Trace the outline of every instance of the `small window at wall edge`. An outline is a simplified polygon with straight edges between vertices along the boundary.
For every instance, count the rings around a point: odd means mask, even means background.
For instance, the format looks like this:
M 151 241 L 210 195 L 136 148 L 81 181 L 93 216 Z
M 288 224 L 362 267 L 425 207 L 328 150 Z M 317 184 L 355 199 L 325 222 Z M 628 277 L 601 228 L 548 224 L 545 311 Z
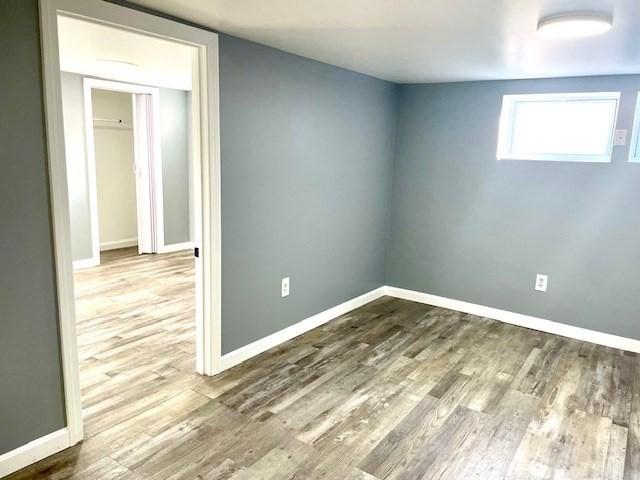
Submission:
M 607 163 L 611 161 L 614 134 L 620 96 L 620 92 L 589 92 L 587 93 L 569 93 L 504 95 L 500 119 L 497 154 L 497 160 L 565 161 L 570 162 L 598 162 Z
M 629 162 L 640 163 L 640 95 L 640 91 L 637 94 L 636 106 L 634 112 L 634 118 L 633 127 L 630 145 L 629 159 L 628 160 Z

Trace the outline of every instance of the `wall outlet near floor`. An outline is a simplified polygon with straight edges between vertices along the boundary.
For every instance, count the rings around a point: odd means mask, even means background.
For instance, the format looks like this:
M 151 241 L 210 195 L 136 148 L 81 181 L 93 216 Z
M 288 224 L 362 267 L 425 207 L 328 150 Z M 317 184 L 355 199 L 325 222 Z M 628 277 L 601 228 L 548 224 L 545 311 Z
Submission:
M 537 274 L 536 279 L 535 286 L 535 290 L 545 292 L 547 291 L 548 277 L 547 275 L 541 274 Z
M 282 279 L 281 284 L 281 297 L 285 297 L 289 295 L 290 287 L 290 278 L 286 277 Z

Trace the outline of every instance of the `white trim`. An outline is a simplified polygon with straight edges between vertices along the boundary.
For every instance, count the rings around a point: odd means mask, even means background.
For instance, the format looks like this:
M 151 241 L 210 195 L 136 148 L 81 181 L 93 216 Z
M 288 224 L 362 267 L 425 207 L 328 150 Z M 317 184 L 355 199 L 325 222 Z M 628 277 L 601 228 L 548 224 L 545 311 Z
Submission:
M 39 438 L 4 454 L 0 455 L 0 478 L 6 476 L 56 453 L 71 446 L 68 428 L 65 428 Z
M 41 43 L 43 62 L 44 94 L 48 155 L 48 162 L 55 261 L 62 362 L 65 403 L 69 445 L 73 445 L 82 440 L 83 435 L 75 312 L 68 192 L 63 123 L 60 65 L 58 46 L 57 9 L 54 1 L 40 0 L 40 10 Z
M 405 289 L 387 286 L 384 291 L 386 295 L 398 298 L 445 308 L 488 318 L 523 327 L 570 338 L 633 352 L 640 353 L 640 341 L 628 338 L 556 322 L 540 318 L 467 302 Z
M 500 116 L 496 158 L 500 160 L 521 160 L 567 162 L 605 163 L 610 163 L 613 151 L 613 141 L 618 115 L 620 100 L 620 92 L 575 92 L 573 93 L 531 94 L 507 95 L 503 96 L 501 112 Z M 615 106 L 609 134 L 609 141 L 607 147 L 607 153 L 602 155 L 594 154 L 528 153 L 512 153 L 512 148 L 515 112 L 517 103 L 552 101 L 582 101 L 594 100 L 615 100 Z
M 100 265 L 99 256 L 97 261 L 94 257 L 89 257 L 89 258 L 77 260 L 73 260 L 73 270 L 77 270 L 89 268 L 94 267 Z
M 219 98 L 219 78 L 218 35 L 192 28 L 195 33 L 202 33 L 208 41 L 194 52 L 194 70 L 192 96 L 192 134 L 197 141 L 193 145 L 192 158 L 203 158 L 201 162 L 194 161 L 194 178 L 200 178 L 200 184 L 196 187 L 194 182 L 194 199 L 201 203 L 196 206 L 195 230 L 195 245 L 199 247 L 200 255 L 196 259 L 196 294 L 203 298 L 196 298 L 196 317 L 206 319 L 196 325 L 203 329 L 197 337 L 202 343 L 196 346 L 196 352 L 200 347 L 201 355 L 197 355 L 196 370 L 207 375 L 213 375 L 222 369 L 218 366 L 221 362 L 221 286 L 222 280 L 221 261 L 221 196 Z
M 66 170 L 57 21 L 57 14 L 62 14 L 102 24 L 107 24 L 149 35 L 180 42 L 195 47 L 198 76 L 194 81 L 193 101 L 197 106 L 192 130 L 197 130 L 197 157 L 198 172 L 202 172 L 201 185 L 202 207 L 196 220 L 197 234 L 195 241 L 201 252 L 196 277 L 197 292 L 196 313 L 196 363 L 198 372 L 209 375 L 220 370 L 221 300 L 220 189 L 219 140 L 219 113 L 218 36 L 214 33 L 99 0 L 40 0 L 41 37 L 48 160 L 60 331 L 65 402 L 69 445 L 73 445 L 82 440 L 83 434 L 75 314 L 68 194 Z
M 628 161 L 632 163 L 640 163 L 640 156 L 635 157 L 635 153 L 637 150 L 638 142 L 640 139 L 640 131 L 639 133 L 640 125 L 640 92 L 638 92 L 637 95 L 634 113 L 633 127 L 632 132 L 629 151 L 629 156 Z
M 100 244 L 100 251 L 106 251 L 124 248 L 136 246 L 138 243 L 138 238 L 137 237 L 101 243 Z
M 226 354 L 222 356 L 220 367 L 221 371 L 230 368 L 289 340 L 305 333 L 366 304 L 383 296 L 385 292 L 385 287 L 380 287 L 371 291 L 305 319 L 295 324 Z
M 158 253 L 160 254 L 169 253 L 186 250 L 193 250 L 194 246 L 194 242 L 183 242 L 181 243 L 158 246 Z
M 602 156 L 596 155 L 551 154 L 521 154 L 507 153 L 497 157 L 497 159 L 502 161 L 507 160 L 530 161 L 559 162 L 582 163 L 611 163 L 611 154 Z

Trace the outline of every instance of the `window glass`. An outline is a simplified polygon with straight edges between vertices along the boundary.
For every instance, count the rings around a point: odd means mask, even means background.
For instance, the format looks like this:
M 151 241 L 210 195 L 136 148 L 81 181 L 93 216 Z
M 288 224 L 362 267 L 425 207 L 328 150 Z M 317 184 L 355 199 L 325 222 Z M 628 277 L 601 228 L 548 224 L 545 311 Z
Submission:
M 588 161 L 610 161 L 614 129 L 619 97 L 618 93 L 598 94 L 532 95 L 504 96 L 498 151 L 498 159 Z

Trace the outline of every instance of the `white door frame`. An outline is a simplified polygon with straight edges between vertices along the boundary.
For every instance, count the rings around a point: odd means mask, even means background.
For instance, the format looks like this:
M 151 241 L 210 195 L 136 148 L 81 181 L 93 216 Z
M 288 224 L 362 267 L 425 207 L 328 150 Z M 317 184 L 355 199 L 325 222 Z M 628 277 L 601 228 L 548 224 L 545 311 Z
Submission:
M 89 192 L 90 222 L 92 245 L 92 260 L 82 266 L 95 266 L 100 264 L 99 225 L 97 190 L 97 180 L 92 99 L 92 89 L 99 89 L 133 94 L 132 105 L 134 133 L 136 172 L 136 194 L 138 237 L 146 239 L 149 244 L 143 247 L 139 241 L 139 253 L 157 253 L 164 245 L 164 229 L 161 149 L 160 134 L 160 104 L 158 88 L 108 80 L 89 78 L 83 78 L 83 91 L 88 187 Z M 142 133 L 135 130 L 140 127 L 137 117 L 135 95 L 150 95 L 152 100 L 151 113 L 151 125 L 145 125 L 143 129 L 152 131 L 151 140 L 153 144 L 150 146 L 152 168 L 140 168 L 143 172 L 138 171 L 138 163 L 142 160 L 138 136 Z M 139 176 L 144 175 L 154 192 L 147 195 L 142 195 Z M 148 212 L 141 208 L 141 195 L 151 207 Z
M 40 13 L 49 176 L 51 196 L 58 303 L 67 427 L 70 447 L 83 439 L 76 328 L 68 195 L 65 154 L 57 16 L 62 14 L 180 42 L 194 47 L 193 104 L 194 180 L 194 199 L 196 205 L 195 245 L 201 250 L 196 262 L 196 370 L 201 374 L 212 375 L 221 371 L 221 256 L 219 120 L 218 36 L 214 33 L 99 0 L 40 0 Z

